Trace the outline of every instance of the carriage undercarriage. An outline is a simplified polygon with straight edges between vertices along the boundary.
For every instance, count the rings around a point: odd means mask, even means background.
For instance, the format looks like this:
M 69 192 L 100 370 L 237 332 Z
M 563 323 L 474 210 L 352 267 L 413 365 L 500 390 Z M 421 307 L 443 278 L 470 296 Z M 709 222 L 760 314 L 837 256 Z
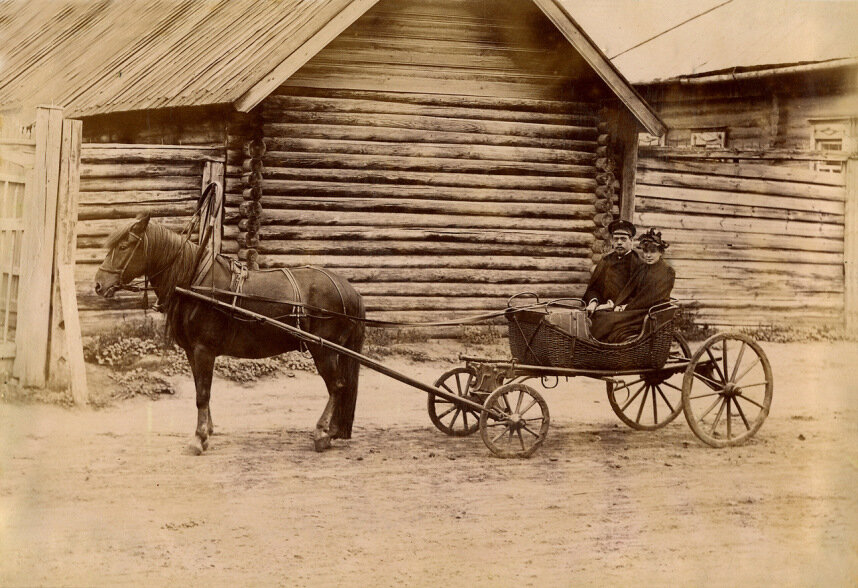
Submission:
M 478 432 L 491 452 L 500 457 L 530 457 L 546 439 L 550 421 L 548 405 L 541 393 L 527 382 L 538 380 L 546 388 L 555 387 L 560 378 L 586 377 L 605 381 L 610 406 L 625 424 L 637 430 L 658 430 L 683 413 L 691 429 L 700 440 L 714 448 L 742 444 L 757 432 L 768 415 L 772 397 L 773 381 L 769 362 L 760 346 L 746 335 L 735 333 L 717 334 L 703 342 L 694 353 L 678 333 L 673 333 L 672 323 L 653 320 L 655 330 L 626 346 L 629 351 L 667 337 L 664 357 L 644 362 L 615 369 L 581 367 L 558 365 L 549 360 L 527 364 L 517 360 L 461 356 L 464 365 L 446 372 L 431 386 L 390 368 L 364 355 L 302 330 L 298 327 L 239 307 L 237 296 L 229 303 L 197 291 L 175 288 L 180 294 L 206 302 L 227 313 L 276 327 L 307 343 L 323 346 L 354 359 L 362 365 L 427 393 L 429 418 L 439 430 L 450 436 L 466 436 Z M 511 337 L 513 356 L 535 358 L 541 354 L 532 332 L 524 350 L 521 346 L 521 338 Z M 544 307 L 544 302 L 527 309 Z

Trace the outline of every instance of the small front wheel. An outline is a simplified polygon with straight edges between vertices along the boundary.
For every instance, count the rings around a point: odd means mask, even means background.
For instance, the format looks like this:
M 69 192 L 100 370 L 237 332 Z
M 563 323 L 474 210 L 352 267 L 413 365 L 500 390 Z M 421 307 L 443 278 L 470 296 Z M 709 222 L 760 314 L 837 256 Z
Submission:
M 441 431 L 450 436 L 468 436 L 476 432 L 479 426 L 479 416 L 476 410 L 464 405 L 457 404 L 449 400 L 433 394 L 429 394 L 427 407 L 429 416 L 434 425 Z M 476 388 L 476 373 L 474 369 L 469 367 L 457 367 L 442 374 L 435 383 L 435 387 L 441 389 L 453 395 L 471 400 L 481 404 L 485 396 L 478 394 Z
M 522 383 L 510 383 L 496 389 L 486 400 L 479 422 L 480 434 L 485 444 L 494 455 L 505 458 L 531 456 L 545 440 L 549 426 L 550 418 L 547 404 L 543 397 L 534 389 Z

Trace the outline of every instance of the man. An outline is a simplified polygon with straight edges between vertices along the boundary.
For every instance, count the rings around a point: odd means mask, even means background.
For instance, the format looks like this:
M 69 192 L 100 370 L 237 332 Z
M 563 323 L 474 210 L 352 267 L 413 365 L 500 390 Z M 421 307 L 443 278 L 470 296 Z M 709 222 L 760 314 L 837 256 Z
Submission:
M 603 310 L 613 310 L 618 296 L 626 287 L 630 279 L 644 263 L 633 249 L 633 238 L 636 232 L 635 226 L 631 222 L 624 220 L 615 220 L 609 224 L 608 229 L 611 236 L 613 251 L 604 257 L 598 264 L 590 279 L 588 286 L 584 294 L 583 299 L 587 305 L 588 314 Z

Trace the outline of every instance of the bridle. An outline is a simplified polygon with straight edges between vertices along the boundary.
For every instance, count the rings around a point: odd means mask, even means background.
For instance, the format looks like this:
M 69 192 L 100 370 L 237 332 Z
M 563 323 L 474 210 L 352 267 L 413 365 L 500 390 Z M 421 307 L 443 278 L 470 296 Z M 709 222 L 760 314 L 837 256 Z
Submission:
M 136 242 L 121 268 L 114 268 L 112 262 L 113 262 L 119 247 L 115 247 L 111 250 L 110 255 L 106 258 L 99 268 L 99 270 L 109 274 L 118 274 L 118 279 L 117 283 L 111 286 L 104 292 L 106 296 L 120 289 L 126 289 L 135 290 L 136 288 L 130 287 L 128 282 L 123 279 L 129 265 L 141 243 L 143 243 L 144 249 L 144 276 L 145 274 L 145 264 L 148 257 L 148 240 L 145 232 L 142 237 L 130 231 L 126 235 L 134 238 Z M 110 267 L 107 262 L 111 262 Z

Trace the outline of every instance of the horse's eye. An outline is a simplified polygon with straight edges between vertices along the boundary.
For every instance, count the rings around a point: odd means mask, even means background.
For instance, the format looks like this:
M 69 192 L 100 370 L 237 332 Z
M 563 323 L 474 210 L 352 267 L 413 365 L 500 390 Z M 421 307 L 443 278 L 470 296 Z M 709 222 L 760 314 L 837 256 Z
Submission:
M 130 243 L 121 243 L 119 247 L 120 250 L 124 250 L 128 248 L 130 245 Z

